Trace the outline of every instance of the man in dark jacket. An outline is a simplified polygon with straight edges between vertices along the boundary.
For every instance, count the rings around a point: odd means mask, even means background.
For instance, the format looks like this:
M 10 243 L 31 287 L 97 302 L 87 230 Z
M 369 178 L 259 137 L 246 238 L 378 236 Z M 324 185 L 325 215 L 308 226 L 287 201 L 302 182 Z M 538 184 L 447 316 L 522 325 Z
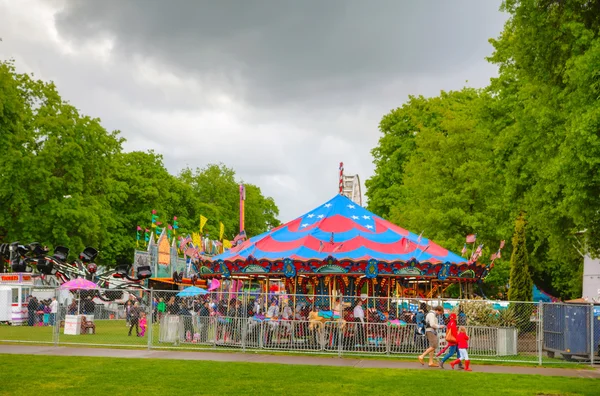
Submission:
M 139 318 L 141 313 L 141 309 L 139 305 L 139 302 L 135 302 L 133 307 L 130 310 L 130 326 L 128 336 L 131 336 L 132 330 L 135 325 L 136 331 L 136 335 L 139 336 Z
M 28 312 L 28 324 L 29 326 L 33 326 L 35 325 L 35 321 L 36 311 L 38 307 L 38 303 L 37 298 L 30 295 L 29 297 L 29 301 L 27 306 Z

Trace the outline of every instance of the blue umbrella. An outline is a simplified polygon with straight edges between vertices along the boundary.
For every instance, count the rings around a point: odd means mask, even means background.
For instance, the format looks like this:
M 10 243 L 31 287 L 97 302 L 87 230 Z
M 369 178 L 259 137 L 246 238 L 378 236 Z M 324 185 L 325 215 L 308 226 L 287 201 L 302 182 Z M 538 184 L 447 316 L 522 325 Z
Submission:
M 182 297 L 191 297 L 199 295 L 204 295 L 208 293 L 208 291 L 204 289 L 193 286 L 192 286 L 183 290 L 177 294 L 177 296 Z

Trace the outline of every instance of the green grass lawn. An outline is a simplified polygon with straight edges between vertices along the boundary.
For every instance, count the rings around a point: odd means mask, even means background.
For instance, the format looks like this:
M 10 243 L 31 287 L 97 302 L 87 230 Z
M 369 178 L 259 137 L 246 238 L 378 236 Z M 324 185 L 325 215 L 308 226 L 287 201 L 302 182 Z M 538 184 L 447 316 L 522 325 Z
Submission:
M 340 367 L 279 365 L 273 364 L 144 359 L 127 359 L 24 355 L 0 355 L 2 366 L 2 380 L 0 384 L 0 395 L 18 395 L 121 394 L 161 395 L 174 394 L 193 395 L 197 394 L 312 395 L 370 394 L 375 395 L 399 394 L 416 395 L 440 394 L 457 395 L 598 395 L 598 381 L 594 379 L 458 372 L 450 371 L 367 369 Z
M 59 345 L 71 346 L 118 346 L 132 348 L 142 348 L 147 347 L 148 341 L 147 337 L 128 336 L 128 328 L 124 320 L 96 320 L 96 335 L 80 335 L 76 336 L 64 334 L 64 329 L 60 328 Z M 52 327 L 37 327 L 0 325 L 0 342 L 23 341 L 30 343 L 42 343 L 53 344 Z M 517 356 L 497 357 L 484 357 L 472 356 L 472 360 L 480 364 L 525 365 L 529 362 L 534 365 L 538 362 L 537 357 L 529 355 L 521 355 Z M 345 357 L 352 358 L 377 359 L 414 360 L 414 356 L 408 355 L 391 355 L 379 354 L 371 356 L 348 353 L 344 353 Z M 553 367 L 588 368 L 590 367 L 572 363 L 559 359 L 552 359 L 544 356 L 543 363 Z M 227 350 L 221 347 L 214 349 L 212 345 L 193 344 L 187 343 L 179 346 L 185 350 L 209 350 L 226 352 Z M 153 340 L 152 347 L 173 348 L 173 344 L 159 343 L 159 326 L 154 323 Z M 310 355 L 317 356 L 337 356 L 337 353 L 325 354 L 317 352 Z M 275 350 L 261 350 L 257 353 L 274 354 L 280 353 Z

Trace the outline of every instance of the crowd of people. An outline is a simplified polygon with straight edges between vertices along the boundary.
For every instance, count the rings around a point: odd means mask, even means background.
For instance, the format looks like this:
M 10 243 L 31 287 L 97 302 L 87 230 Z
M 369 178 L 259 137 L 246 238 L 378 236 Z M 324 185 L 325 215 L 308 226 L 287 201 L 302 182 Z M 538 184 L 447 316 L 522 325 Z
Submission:
M 355 349 L 380 348 L 384 342 L 392 342 L 397 346 L 409 344 L 413 348 L 428 348 L 421 359 L 438 349 L 437 329 L 430 318 L 435 317 L 440 330 L 447 328 L 450 340 L 447 354 L 436 363 L 431 355 L 430 367 L 442 367 L 451 356 L 458 354 L 451 364 L 463 367 L 459 360 L 458 344 L 452 339 L 459 334 L 456 324 L 466 325 L 466 317 L 460 308 L 458 314 L 444 315 L 442 308 L 429 310 L 425 303 L 421 303 L 418 310 L 398 309 L 385 309 L 387 304 L 381 301 L 345 297 L 333 300 L 330 308 L 328 302 L 310 303 L 303 299 L 295 300 L 278 296 L 246 296 L 228 299 L 218 295 L 210 295 L 181 298 L 169 292 L 152 300 L 152 321 L 157 322 L 167 315 L 177 315 L 182 318 L 184 333 L 184 342 L 206 342 L 210 332 L 219 342 L 227 339 L 232 343 L 239 342 L 244 330 L 249 342 L 256 339 L 253 335 L 262 321 L 266 329 L 264 343 L 304 339 L 316 344 L 319 331 L 326 329 L 327 337 L 321 337 L 321 342 L 326 338 L 332 345 L 338 342 L 338 333 L 345 347 L 350 346 Z M 390 324 L 400 327 L 391 336 L 386 335 Z M 134 315 L 128 315 L 128 320 L 136 321 Z M 328 328 L 323 325 L 328 320 Z
M 26 302 L 28 314 L 28 320 L 27 322 L 28 326 L 50 326 L 54 325 L 57 312 L 58 312 L 58 303 L 56 298 L 38 300 L 36 296 L 29 295 Z
M 468 355 L 468 342 L 469 338 L 464 326 L 457 327 L 457 316 L 454 312 L 450 314 L 447 323 L 445 322 L 444 310 L 442 306 L 437 306 L 426 314 L 421 325 L 425 328 L 425 334 L 428 345 L 426 350 L 417 357 L 422 366 L 425 364 L 425 358 L 429 356 L 428 367 L 435 367 L 444 368 L 444 363 L 455 354 L 458 356 L 450 364 L 453 370 L 455 366 L 466 371 L 471 371 L 470 366 L 470 361 Z M 445 328 L 445 341 L 447 344 L 437 355 L 438 359 L 445 351 L 446 353 L 439 361 L 439 363 L 434 362 L 434 354 L 439 345 L 438 331 Z

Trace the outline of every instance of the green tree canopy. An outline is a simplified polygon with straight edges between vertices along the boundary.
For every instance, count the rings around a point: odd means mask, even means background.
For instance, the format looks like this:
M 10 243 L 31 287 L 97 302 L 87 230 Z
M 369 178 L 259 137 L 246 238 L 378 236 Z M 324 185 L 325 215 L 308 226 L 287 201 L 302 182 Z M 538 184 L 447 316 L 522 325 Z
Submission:
M 98 247 L 101 252 L 99 262 L 109 265 L 131 262 L 136 242 L 136 227 L 150 228 L 152 210 L 156 210 L 163 225 L 172 224 L 174 215 L 178 217 L 179 235 L 198 231 L 200 214 L 210 219 L 205 229 L 214 238 L 218 238 L 219 222 L 225 223 L 226 238 L 231 238 L 239 232 L 238 185 L 234 170 L 222 165 L 211 165 L 193 172 L 187 168 L 178 176 L 171 175 L 164 166 L 162 156 L 153 152 L 122 152 L 123 140 L 118 131 L 108 132 L 101 125 L 100 120 L 83 115 L 72 105 L 62 100 L 54 84 L 36 80 L 28 75 L 17 73 L 13 62 L 1 62 L 0 67 L 0 135 L 2 146 L 0 166 L 0 242 L 20 241 L 24 243 L 36 241 L 49 246 L 65 245 L 76 255 L 86 246 Z M 278 209 L 272 198 L 263 196 L 258 186 L 247 185 L 246 230 L 249 235 L 257 235 L 278 224 Z
M 499 75 L 483 90 L 464 89 L 458 92 L 442 93 L 435 98 L 410 97 L 404 105 L 383 117 L 380 127 L 383 135 L 374 151 L 375 174 L 367 183 L 370 210 L 416 231 L 425 230 L 425 235 L 453 249 L 459 249 L 465 233 L 477 232 L 481 241 L 491 248 L 486 255 L 495 250 L 499 240 L 508 239 L 512 232 L 513 219 L 523 210 L 527 213 L 530 266 L 535 283 L 545 290 L 560 297 L 574 297 L 580 295 L 582 260 L 574 246 L 576 233 L 586 229 L 586 246 L 592 254 L 600 253 L 600 104 L 600 84 L 597 70 L 600 63 L 600 0 L 575 0 L 567 2 L 555 0 L 506 0 L 501 8 L 511 15 L 499 37 L 491 40 L 495 51 L 488 60 L 499 67 Z M 485 282 L 499 286 L 509 281 L 498 276 L 498 271 Z M 499 259 L 496 263 L 503 276 L 507 276 L 507 262 Z M 515 248 L 508 242 L 507 249 Z

